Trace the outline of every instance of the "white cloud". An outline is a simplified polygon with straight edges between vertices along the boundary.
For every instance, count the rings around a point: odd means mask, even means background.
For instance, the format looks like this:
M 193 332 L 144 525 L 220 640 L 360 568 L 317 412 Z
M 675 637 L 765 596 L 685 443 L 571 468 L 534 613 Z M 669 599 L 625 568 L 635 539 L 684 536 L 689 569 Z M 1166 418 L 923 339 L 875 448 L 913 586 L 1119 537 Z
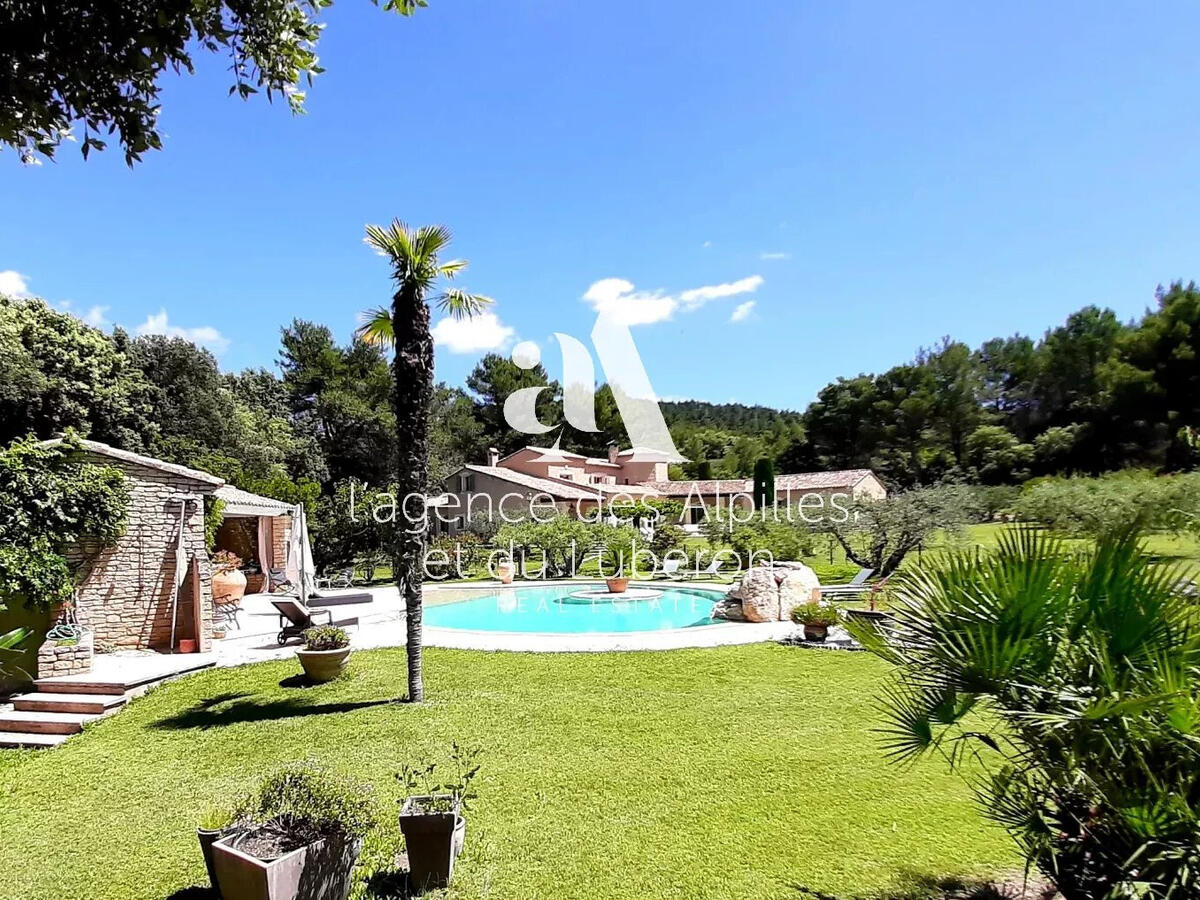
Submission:
M 746 319 L 750 314 L 756 305 L 756 301 L 752 300 L 748 300 L 738 305 L 733 311 L 730 317 L 730 322 L 740 322 Z
M 451 317 L 442 318 L 430 329 L 436 346 L 445 346 L 451 353 L 468 353 L 501 348 L 510 342 L 515 332 L 513 328 L 503 324 L 494 312 L 485 312 L 475 316 L 456 320 Z
M 649 324 L 670 319 L 678 303 L 674 298 L 659 291 L 636 291 L 633 284 L 627 280 L 619 278 L 606 278 L 592 284 L 585 293 L 583 299 L 599 312 L 608 314 L 627 325 Z
M 229 346 L 229 339 L 225 338 L 217 329 L 211 326 L 201 326 L 193 328 L 185 328 L 170 324 L 166 310 L 161 308 L 159 313 L 150 315 L 143 323 L 135 328 L 136 335 L 163 335 L 169 337 L 178 337 L 208 348 L 217 354 L 223 353 Z
M 20 273 L 14 270 L 2 270 L 0 274 L 0 293 L 16 297 L 26 297 L 31 296 L 28 291 L 28 279 Z
M 713 245 L 711 240 L 707 240 L 702 243 L 702 247 L 705 248 L 709 248 Z
M 110 324 L 105 315 L 110 308 L 109 306 L 93 305 L 81 318 L 85 324 L 97 328 L 103 328 Z
M 765 251 L 760 254 L 760 259 L 768 261 L 781 260 L 786 260 L 791 258 L 791 252 L 773 251 Z
M 606 278 L 592 284 L 582 298 L 598 312 L 607 313 L 626 325 L 650 324 L 671 319 L 677 311 L 691 312 L 712 300 L 754 292 L 765 280 L 757 274 L 734 282 L 705 286 L 686 290 L 675 296 L 659 290 L 639 292 L 629 280 L 618 278 Z
M 760 275 L 753 275 L 734 282 L 707 286 L 683 291 L 680 295 L 680 299 L 686 308 L 694 309 L 712 300 L 748 293 L 753 293 L 765 281 Z
M 87 325 L 99 329 L 103 329 L 111 324 L 106 316 L 109 306 L 97 305 L 92 306 L 83 314 L 78 313 L 70 299 L 59 301 L 54 304 L 57 309 L 76 317 Z

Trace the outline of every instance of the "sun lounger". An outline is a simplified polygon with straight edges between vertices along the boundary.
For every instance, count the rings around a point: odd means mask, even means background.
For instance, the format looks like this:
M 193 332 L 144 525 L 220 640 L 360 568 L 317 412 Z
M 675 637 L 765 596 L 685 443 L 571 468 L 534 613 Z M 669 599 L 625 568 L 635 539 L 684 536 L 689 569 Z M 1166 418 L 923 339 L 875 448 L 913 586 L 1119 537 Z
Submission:
M 283 645 L 292 638 L 301 636 L 305 630 L 316 625 L 331 625 L 341 627 L 358 624 L 358 617 L 337 621 L 333 620 L 331 609 L 311 609 L 295 597 L 271 600 L 279 615 L 279 622 L 281 629 L 277 637 L 278 644 Z
M 870 586 L 866 584 L 867 580 L 873 573 L 874 569 L 862 568 L 848 584 L 821 586 L 822 598 L 834 599 L 852 597 L 870 590 Z

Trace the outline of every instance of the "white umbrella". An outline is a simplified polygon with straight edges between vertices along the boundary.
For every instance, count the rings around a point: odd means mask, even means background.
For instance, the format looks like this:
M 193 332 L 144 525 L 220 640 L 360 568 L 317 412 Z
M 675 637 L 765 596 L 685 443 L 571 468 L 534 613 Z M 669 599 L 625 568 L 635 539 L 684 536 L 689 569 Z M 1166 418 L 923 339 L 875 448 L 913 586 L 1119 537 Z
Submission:
M 306 601 L 309 595 L 309 586 L 315 581 L 315 570 L 304 505 L 298 503 L 293 512 L 291 532 L 285 569 L 288 579 L 298 586 L 301 602 Z

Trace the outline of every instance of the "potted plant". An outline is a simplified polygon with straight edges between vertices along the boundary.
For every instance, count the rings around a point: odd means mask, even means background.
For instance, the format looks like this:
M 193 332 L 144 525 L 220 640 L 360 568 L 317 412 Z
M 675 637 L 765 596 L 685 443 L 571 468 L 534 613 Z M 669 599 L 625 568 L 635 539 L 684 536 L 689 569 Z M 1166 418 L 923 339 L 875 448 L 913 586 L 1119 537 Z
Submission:
M 611 567 L 612 575 L 605 578 L 607 588 L 610 593 L 624 593 L 628 588 L 630 579 L 625 571 L 634 572 L 634 555 L 637 548 L 636 544 L 637 532 L 632 527 L 624 526 L 612 527 L 604 543 L 604 559 Z
M 825 606 L 815 603 L 799 605 L 792 612 L 792 621 L 803 626 L 805 640 L 816 642 L 823 642 L 827 639 L 828 628 L 839 623 L 839 617 L 835 608 L 831 606 Z
M 515 563 L 510 560 L 506 560 L 498 563 L 496 569 L 496 575 L 501 583 L 507 585 L 513 582 L 516 570 Z
M 225 808 L 215 807 L 205 812 L 200 818 L 196 831 L 210 884 L 219 900 L 220 896 L 213 861 L 212 845 L 220 838 L 233 833 L 236 829 L 234 817 L 231 811 Z
M 221 837 L 211 845 L 218 890 L 224 900 L 344 900 L 349 893 L 352 871 L 361 850 L 363 838 L 372 825 L 369 790 L 364 786 L 333 775 L 313 765 L 305 764 L 285 768 L 263 780 L 256 794 L 244 801 L 237 817 L 242 826 L 235 833 Z
M 456 743 L 452 747 L 451 762 L 454 772 L 451 780 L 443 784 L 436 783 L 436 766 L 432 764 L 414 767 L 406 765 L 396 777 L 404 787 L 405 795 L 399 817 L 400 828 L 404 836 L 412 886 L 420 892 L 448 887 L 452 877 L 454 863 L 464 844 L 468 801 L 474 797 L 469 787 L 478 772 L 478 749 L 466 749 Z
M 240 601 L 246 592 L 247 582 L 246 576 L 241 570 L 242 560 L 235 554 L 227 550 L 220 550 L 213 557 L 212 591 L 214 603 L 219 604 Z
M 319 683 L 328 682 L 339 676 L 344 670 L 351 651 L 349 637 L 346 631 L 340 627 L 329 625 L 309 627 L 303 634 L 304 646 L 295 652 L 309 680 Z

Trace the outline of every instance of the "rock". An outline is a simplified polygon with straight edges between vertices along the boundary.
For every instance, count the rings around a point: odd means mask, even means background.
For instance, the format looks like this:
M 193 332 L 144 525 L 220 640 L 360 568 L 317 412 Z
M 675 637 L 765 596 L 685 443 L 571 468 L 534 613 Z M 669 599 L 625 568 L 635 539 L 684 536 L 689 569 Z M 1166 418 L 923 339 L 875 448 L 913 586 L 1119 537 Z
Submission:
M 768 566 L 750 568 L 744 575 L 737 589 L 737 597 L 741 600 L 746 622 L 766 622 L 779 620 L 779 590 L 776 578 L 776 571 Z
M 745 620 L 751 622 L 789 621 L 793 608 L 815 601 L 820 587 L 819 580 L 812 569 L 798 561 L 770 566 L 756 566 L 746 571 L 740 582 L 726 594 L 726 603 L 739 602 Z
M 745 621 L 745 616 L 743 610 L 741 601 L 727 596 L 715 604 L 710 615 L 711 618 L 732 621 Z
M 782 610 L 779 616 L 781 620 L 790 620 L 793 609 L 799 606 L 819 601 L 820 582 L 812 569 L 802 564 L 794 564 L 785 573 L 779 587 L 779 604 Z

